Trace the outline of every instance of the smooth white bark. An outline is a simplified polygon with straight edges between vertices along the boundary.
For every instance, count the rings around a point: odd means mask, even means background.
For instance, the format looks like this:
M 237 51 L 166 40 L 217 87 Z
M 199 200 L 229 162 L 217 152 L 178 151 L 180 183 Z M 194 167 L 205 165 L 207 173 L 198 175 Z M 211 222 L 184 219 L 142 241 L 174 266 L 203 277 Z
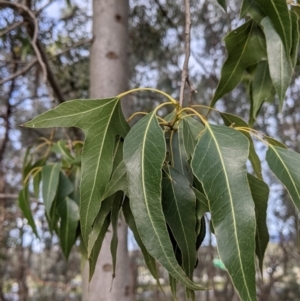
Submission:
M 115 96 L 127 90 L 129 77 L 128 72 L 128 0 L 93 0 L 93 41 L 90 54 L 90 98 L 99 98 Z M 88 263 L 84 269 L 83 294 L 82 301 L 129 301 L 133 300 L 132 285 L 132 281 L 129 258 L 127 248 L 127 229 L 124 223 L 120 220 L 118 230 L 119 240 L 117 256 L 117 262 L 116 277 L 112 284 L 112 261 L 110 251 L 111 231 L 105 237 L 92 281 L 88 284 Z M 128 115 L 128 107 L 126 103 L 122 105 L 125 115 Z

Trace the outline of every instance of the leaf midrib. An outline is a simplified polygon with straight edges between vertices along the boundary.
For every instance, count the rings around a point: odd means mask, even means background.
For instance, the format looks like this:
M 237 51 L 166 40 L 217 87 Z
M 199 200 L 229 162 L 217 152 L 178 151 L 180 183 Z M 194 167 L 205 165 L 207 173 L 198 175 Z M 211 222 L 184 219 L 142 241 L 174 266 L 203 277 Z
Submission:
M 227 173 L 223 159 L 222 154 L 221 156 L 221 151 L 218 144 L 213 132 L 210 127 L 208 123 L 207 126 L 207 127 L 210 132 L 213 139 L 215 143 L 221 162 L 223 168 L 227 186 L 228 187 L 230 203 L 234 226 L 234 236 L 236 241 L 236 245 L 238 250 L 238 256 L 240 264 L 244 282 L 245 286 L 247 290 L 248 298 L 249 296 L 250 300 L 252 299 L 249 291 L 245 277 L 244 267 L 241 260 L 241 253 L 238 241 L 238 238 L 236 228 L 237 230 L 236 224 L 236 220 L 235 213 L 233 209 L 233 202 L 230 185 L 229 186 L 229 181 Z

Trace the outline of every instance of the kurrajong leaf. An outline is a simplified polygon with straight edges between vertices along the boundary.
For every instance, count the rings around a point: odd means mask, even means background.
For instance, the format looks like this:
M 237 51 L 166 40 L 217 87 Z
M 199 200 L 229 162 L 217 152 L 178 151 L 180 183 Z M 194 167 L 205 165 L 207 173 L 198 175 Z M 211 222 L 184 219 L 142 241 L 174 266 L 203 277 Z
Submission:
M 292 77 L 293 71 L 291 64 L 290 56 L 288 57 L 283 43 L 274 28 L 271 21 L 267 16 L 261 21 L 266 38 L 268 59 L 269 69 L 271 78 L 275 89 L 279 97 L 280 103 L 280 107 L 282 107 L 286 91 L 290 83 Z M 273 50 L 276 49 L 276 51 Z
M 253 200 L 255 204 L 256 224 L 256 254 L 258 258 L 259 262 L 259 267 L 262 275 L 263 271 L 263 262 L 264 256 L 269 240 L 269 235 L 267 225 L 267 206 L 269 194 L 269 190 L 268 185 L 264 182 L 258 179 L 250 174 L 248 174 L 248 180 Z
M 82 156 L 82 174 L 80 188 L 80 216 L 82 237 L 87 246 L 89 233 L 92 231 L 92 225 L 101 207 L 101 200 L 103 200 L 105 189 L 109 181 L 113 166 L 113 157 L 116 135 L 125 137 L 129 130 L 129 126 L 122 115 L 119 98 L 108 98 L 109 99 L 81 100 L 76 100 L 65 102 L 54 109 L 44 113 L 31 121 L 25 124 L 25 126 L 34 128 L 43 127 L 41 128 L 54 127 L 69 127 L 74 126 L 82 129 L 85 135 L 85 141 Z
M 225 42 L 228 54 L 228 57 L 222 68 L 221 75 L 218 85 L 213 98 L 209 107 L 214 107 L 215 103 L 223 96 L 235 88 L 241 80 L 244 71 L 248 66 L 253 65 L 266 58 L 265 44 L 261 30 L 257 24 L 252 20 L 249 21 L 229 33 L 225 38 Z
M 225 0 L 217 0 L 218 4 L 222 7 L 225 12 L 227 11 L 226 2 Z
M 148 252 L 158 261 L 163 265 L 172 276 L 186 286 L 192 289 L 202 289 L 201 287 L 193 283 L 186 275 L 182 269 L 178 264 L 174 254 L 172 245 L 170 241 L 165 219 L 162 208 L 161 201 L 161 186 L 162 176 L 161 171 L 166 153 L 165 137 L 163 132 L 158 123 L 155 110 L 141 119 L 131 130 L 125 139 L 124 144 L 124 161 L 126 165 L 127 171 L 130 205 L 140 237 Z
M 191 164 L 194 174 L 202 184 L 209 202 L 209 207 L 217 241 L 219 254 L 231 277 L 234 285 L 242 300 L 247 301 L 252 301 L 256 300 L 255 272 L 255 262 L 254 257 L 255 249 L 255 216 L 254 203 L 251 195 L 247 178 L 246 162 L 248 157 L 249 149 L 249 143 L 247 138 L 236 130 L 228 127 L 211 125 L 207 124 L 204 134 L 201 137 L 196 147 Z
M 300 37 L 299 30 L 299 20 L 295 12 L 294 11 L 290 11 L 291 22 L 292 30 L 292 45 L 290 53 L 292 63 L 292 67 L 295 67 L 297 62 L 298 54 L 299 41 Z
M 254 143 L 249 133 L 244 131 L 240 132 L 247 137 L 250 145 L 249 154 L 249 159 L 252 165 L 253 169 L 255 173 L 258 178 L 262 179 L 261 161 L 260 160 L 255 150 Z M 229 126 L 240 127 L 244 127 L 248 128 L 249 126 L 244 120 L 237 116 L 232 114 L 226 113 L 220 113 L 221 116 L 225 124 L 225 125 Z
M 287 149 L 271 145 L 270 144 L 267 152 L 266 159 L 270 168 L 275 175 L 278 179 L 286 188 L 290 195 L 293 202 L 298 210 L 300 212 L 300 172 L 299 174 L 300 166 L 300 154 Z
M 162 186 L 162 203 L 166 221 L 170 228 L 179 248 L 181 249 L 182 262 L 182 266 L 188 276 L 192 279 L 193 272 L 196 260 L 196 250 L 195 246 L 196 242 L 196 218 L 195 214 L 196 204 L 196 198 L 194 193 L 190 186 L 189 182 L 186 177 L 177 170 L 170 166 L 164 167 L 165 177 L 163 177 Z

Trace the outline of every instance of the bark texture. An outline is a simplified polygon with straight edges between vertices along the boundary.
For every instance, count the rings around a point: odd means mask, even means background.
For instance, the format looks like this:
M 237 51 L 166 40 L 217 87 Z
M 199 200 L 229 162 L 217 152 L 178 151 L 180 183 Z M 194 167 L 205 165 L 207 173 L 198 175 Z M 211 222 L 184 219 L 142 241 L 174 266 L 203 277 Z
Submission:
M 128 0 L 93 0 L 93 41 L 91 46 L 90 59 L 90 98 L 99 98 L 115 96 L 127 90 L 128 84 Z M 83 293 L 82 301 L 129 301 L 133 300 L 132 280 L 130 268 L 130 264 L 127 247 L 127 227 L 120 220 L 118 230 L 118 236 L 119 240 L 117 256 L 117 261 L 116 278 L 112 281 L 112 261 L 110 251 L 111 232 L 108 232 L 104 240 L 92 281 L 88 283 L 88 264 L 86 264 L 84 272 Z M 125 114 L 128 116 L 129 106 L 123 101 L 122 107 Z

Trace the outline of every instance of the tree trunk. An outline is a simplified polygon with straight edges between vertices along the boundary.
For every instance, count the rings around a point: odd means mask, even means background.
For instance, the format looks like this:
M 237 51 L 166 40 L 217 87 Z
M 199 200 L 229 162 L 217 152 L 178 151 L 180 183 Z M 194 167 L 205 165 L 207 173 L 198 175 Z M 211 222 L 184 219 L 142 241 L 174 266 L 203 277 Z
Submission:
M 111 97 L 127 90 L 128 82 L 128 0 L 93 0 L 93 40 L 90 55 L 90 98 L 96 98 Z M 83 280 L 83 301 L 130 301 L 133 299 L 131 275 L 129 258 L 127 248 L 127 229 L 121 220 L 119 223 L 118 235 L 119 239 L 117 255 L 116 277 L 112 283 L 112 261 L 110 251 L 111 232 L 108 232 L 104 240 L 92 281 L 88 283 L 88 264 L 86 264 Z M 123 102 L 122 107 L 125 115 L 128 115 L 129 108 Z

